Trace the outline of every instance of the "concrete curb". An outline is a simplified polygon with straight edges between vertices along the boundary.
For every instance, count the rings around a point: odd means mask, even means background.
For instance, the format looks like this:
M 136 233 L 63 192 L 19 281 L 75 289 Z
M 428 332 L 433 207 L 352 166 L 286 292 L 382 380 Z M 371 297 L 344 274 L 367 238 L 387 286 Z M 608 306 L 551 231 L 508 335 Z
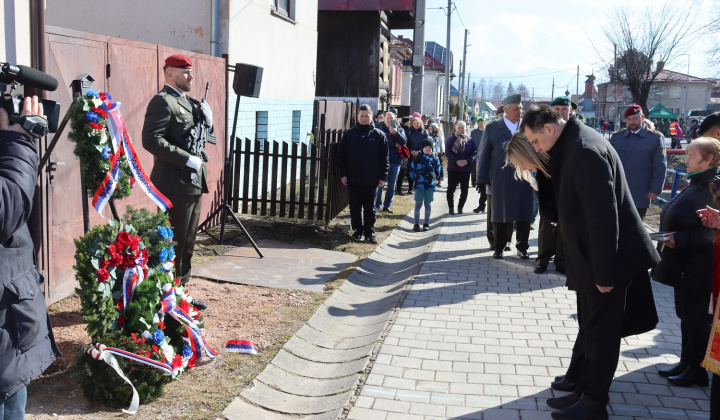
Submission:
M 412 232 L 413 212 L 411 211 L 339 289 L 335 291 L 302 328 L 291 338 L 263 372 L 222 412 L 226 419 L 231 420 L 251 418 L 325 420 L 343 417 L 361 389 L 384 336 L 393 322 L 396 308 L 401 306 L 409 283 L 417 273 L 441 230 L 447 210 L 445 200 L 436 200 L 433 210 L 435 223 L 429 232 Z

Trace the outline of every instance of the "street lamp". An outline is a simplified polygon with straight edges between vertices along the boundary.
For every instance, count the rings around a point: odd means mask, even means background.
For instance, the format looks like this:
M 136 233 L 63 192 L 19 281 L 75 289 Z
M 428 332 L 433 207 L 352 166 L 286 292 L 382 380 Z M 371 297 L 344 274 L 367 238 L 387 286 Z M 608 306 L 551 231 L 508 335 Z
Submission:
M 688 59 L 688 67 L 686 77 L 686 84 L 685 97 L 683 113 L 683 118 L 687 117 L 687 113 L 689 88 L 689 81 L 690 59 L 690 55 L 691 54 L 687 53 L 685 54 L 681 54 L 678 56 L 683 56 L 687 55 Z

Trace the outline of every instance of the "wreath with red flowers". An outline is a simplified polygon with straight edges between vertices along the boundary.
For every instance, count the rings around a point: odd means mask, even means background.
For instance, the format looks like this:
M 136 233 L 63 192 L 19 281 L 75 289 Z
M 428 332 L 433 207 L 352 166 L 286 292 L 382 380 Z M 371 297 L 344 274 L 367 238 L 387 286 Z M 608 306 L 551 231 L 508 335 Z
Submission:
M 92 197 L 105 178 L 106 174 L 111 168 L 111 162 L 115 154 L 112 144 L 112 140 L 108 128 L 108 115 L 105 100 L 110 98 L 109 94 L 91 89 L 83 96 L 76 98 L 68 111 L 68 116 L 72 128 L 67 138 L 75 143 L 74 153 L 80 160 L 82 178 L 86 186 L 88 195 Z M 112 199 L 119 199 L 129 196 L 135 181 L 128 163 L 126 159 L 120 159 L 120 175 L 117 187 L 112 194 Z M 122 147 L 116 152 L 124 155 L 125 151 Z
M 174 256 L 172 230 L 164 213 L 151 213 L 145 209 L 137 211 L 128 206 L 122 222 L 110 221 L 105 225 L 97 225 L 83 237 L 75 240 L 76 250 L 76 278 L 80 286 L 77 290 L 82 306 L 81 312 L 93 344 L 97 343 L 156 361 L 172 369 L 172 376 L 155 367 L 122 357 L 117 358 L 118 365 L 137 389 L 142 404 L 161 396 L 164 385 L 187 369 L 194 366 L 200 352 L 191 342 L 186 325 L 162 311 L 164 297 L 171 293 L 179 310 L 198 327 L 202 329 L 202 315 L 192 304 L 193 300 L 179 281 L 172 276 Z M 132 390 L 112 368 L 88 355 L 87 347 L 77 356 L 76 374 L 88 399 L 116 407 L 126 406 L 132 395 Z M 129 278 L 142 279 L 134 284 Z

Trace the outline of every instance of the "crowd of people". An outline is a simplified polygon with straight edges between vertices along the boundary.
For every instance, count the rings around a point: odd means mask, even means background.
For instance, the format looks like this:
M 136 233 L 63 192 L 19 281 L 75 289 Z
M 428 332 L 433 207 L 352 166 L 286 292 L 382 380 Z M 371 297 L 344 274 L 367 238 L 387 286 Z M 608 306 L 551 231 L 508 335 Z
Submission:
M 353 237 L 375 242 L 373 226 L 376 211 L 390 211 L 393 194 L 402 191 L 402 177 L 395 175 L 407 168 L 408 185 L 415 197 L 414 231 L 429 230 L 431 204 L 445 164 L 447 172 L 446 197 L 450 215 L 464 213 L 471 181 L 481 194 L 475 213 L 487 211 L 487 236 L 494 259 L 502 259 L 511 248 L 514 233 L 517 258 L 529 259 L 529 234 L 538 213 L 540 218 L 534 273 L 544 274 L 552 260 L 557 271 L 567 275 L 567 286 L 577 294 L 578 332 L 566 374 L 554 378 L 550 387 L 570 393 L 547 400 L 555 420 L 608 419 L 609 392 L 618 362 L 621 338 L 652 330 L 658 322 L 650 279 L 674 287 L 676 314 L 680 321 L 682 338 L 680 363 L 657 371 L 674 387 L 709 386 L 707 367 L 720 367 L 720 360 L 708 364 L 706 353 L 720 286 L 720 234 L 716 234 L 720 220 L 720 112 L 690 128 L 693 139 L 686 147 L 689 186 L 665 205 L 660 215 L 660 232 L 651 237 L 643 222 L 650 204 L 662 193 L 667 167 L 665 136 L 646 118 L 640 106 L 632 105 L 624 112 L 626 126 L 607 137 L 575 116 L 576 107 L 569 97 L 557 97 L 550 105 L 532 106 L 526 113 L 519 94 L 505 98 L 496 119 L 488 124 L 481 120 L 469 134 L 466 122 L 456 121 L 450 137 L 443 141 L 441 127 L 418 115 L 398 121 L 395 112 L 385 112 L 376 129 L 372 124 L 372 110 L 367 106 L 360 107 L 358 125 L 344 134 L 337 163 L 349 192 Z M 720 379 L 714 370 L 711 393 L 711 419 L 720 420 Z M 360 184 L 373 190 L 361 204 Z M 381 201 L 384 182 L 394 180 L 385 189 L 385 202 Z M 419 214 L 424 206 L 425 212 L 422 227 Z M 677 148 L 682 134 L 676 131 Z M 454 197 L 459 185 L 459 199 Z

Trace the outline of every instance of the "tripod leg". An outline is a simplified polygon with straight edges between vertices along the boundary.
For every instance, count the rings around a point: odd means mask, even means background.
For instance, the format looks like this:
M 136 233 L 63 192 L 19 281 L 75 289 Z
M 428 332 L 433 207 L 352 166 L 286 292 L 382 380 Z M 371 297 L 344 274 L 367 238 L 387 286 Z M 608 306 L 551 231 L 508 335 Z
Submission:
M 260 258 L 264 258 L 264 254 L 260 250 L 255 242 L 237 217 L 232 210 L 232 209 L 228 204 L 224 204 L 224 207 L 233 218 L 237 224 L 242 230 L 247 238 L 258 254 Z

